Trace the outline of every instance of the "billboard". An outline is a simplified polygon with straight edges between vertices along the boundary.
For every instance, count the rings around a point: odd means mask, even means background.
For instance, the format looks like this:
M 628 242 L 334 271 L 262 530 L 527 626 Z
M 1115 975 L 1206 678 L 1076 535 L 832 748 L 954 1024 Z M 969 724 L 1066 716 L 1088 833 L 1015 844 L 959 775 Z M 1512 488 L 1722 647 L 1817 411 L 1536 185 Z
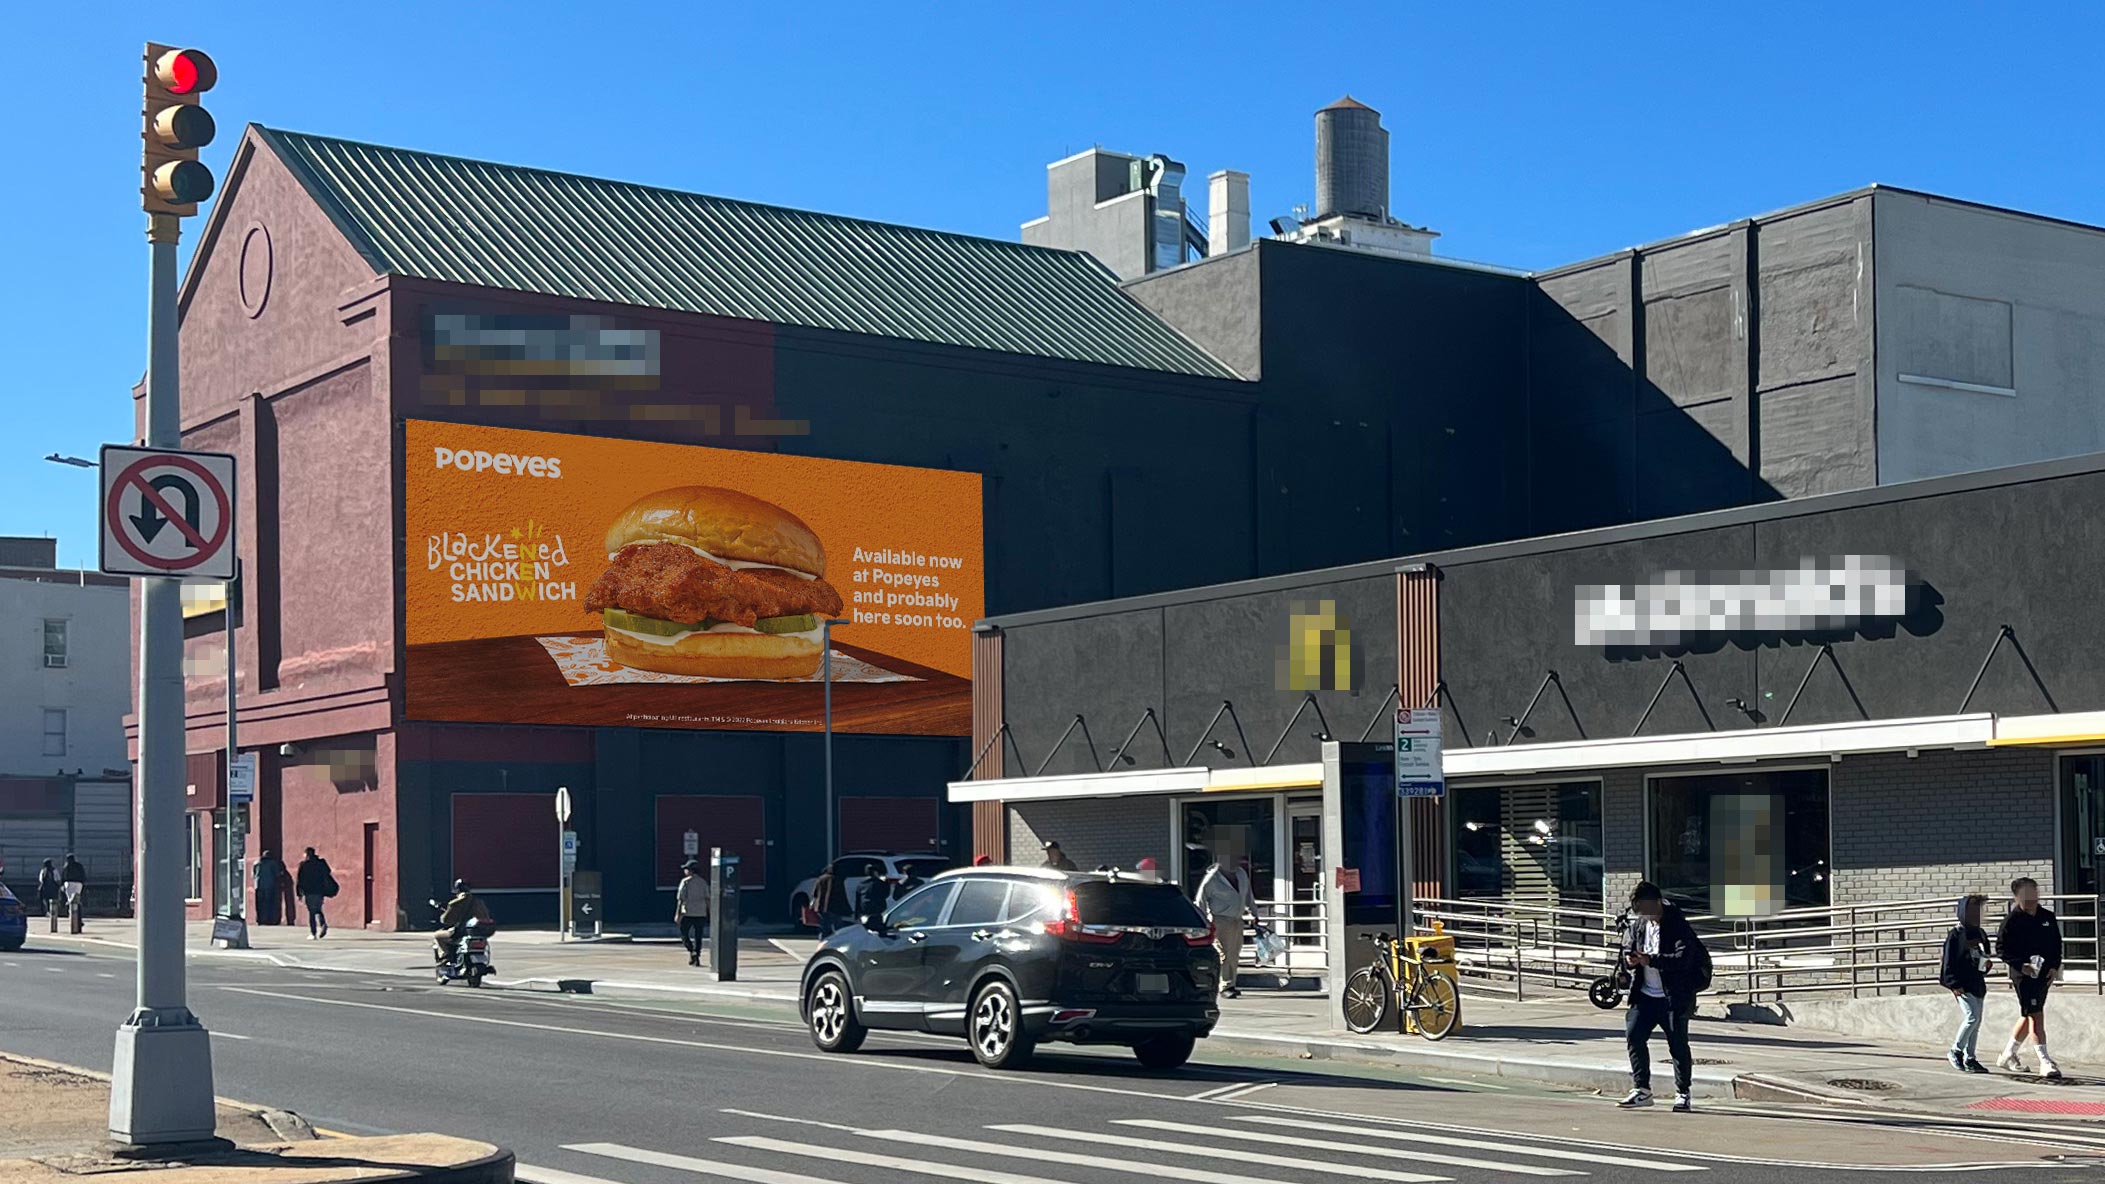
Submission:
M 985 611 L 980 475 L 969 473 L 412 420 L 404 428 L 406 715 L 418 720 L 818 732 L 823 722 L 823 620 L 843 621 L 831 629 L 834 728 L 845 733 L 970 735 L 971 624 Z

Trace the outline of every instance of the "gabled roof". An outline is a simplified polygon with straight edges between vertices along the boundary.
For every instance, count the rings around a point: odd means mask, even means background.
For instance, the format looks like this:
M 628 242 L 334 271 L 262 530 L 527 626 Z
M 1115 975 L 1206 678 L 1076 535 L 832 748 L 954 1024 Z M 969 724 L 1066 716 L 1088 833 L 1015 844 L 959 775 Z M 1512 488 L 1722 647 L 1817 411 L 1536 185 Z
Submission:
M 1084 254 L 258 127 L 255 132 L 275 151 L 378 273 L 1189 375 L 1234 378 L 1233 372 L 1123 292 L 1112 272 Z

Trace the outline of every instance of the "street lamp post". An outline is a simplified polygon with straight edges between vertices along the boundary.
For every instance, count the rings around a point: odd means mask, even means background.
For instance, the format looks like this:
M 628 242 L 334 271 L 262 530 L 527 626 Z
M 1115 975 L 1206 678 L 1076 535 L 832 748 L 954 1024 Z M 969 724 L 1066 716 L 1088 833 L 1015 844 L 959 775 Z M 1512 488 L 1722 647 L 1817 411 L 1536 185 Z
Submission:
M 848 620 L 827 619 L 821 622 L 821 633 L 824 693 L 824 774 L 826 861 L 829 866 L 836 857 L 836 813 L 834 796 L 832 687 L 833 673 L 831 630 L 835 626 L 851 624 Z

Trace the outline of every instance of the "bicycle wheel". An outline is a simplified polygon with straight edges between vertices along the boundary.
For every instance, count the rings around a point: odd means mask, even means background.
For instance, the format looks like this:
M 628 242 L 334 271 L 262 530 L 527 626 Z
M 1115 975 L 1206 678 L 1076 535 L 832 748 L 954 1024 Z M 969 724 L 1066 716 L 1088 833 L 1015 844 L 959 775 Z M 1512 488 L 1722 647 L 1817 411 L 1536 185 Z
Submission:
M 1437 1041 L 1451 1033 L 1458 1024 L 1461 1006 L 1458 989 L 1454 981 L 1443 975 L 1427 973 L 1422 975 L 1409 1003 L 1410 1014 L 1420 1034 L 1430 1041 Z
M 1357 970 L 1348 978 L 1343 997 L 1343 1012 L 1345 1021 L 1350 1031 L 1363 1034 L 1372 1032 L 1379 1028 L 1387 1017 L 1392 990 L 1377 966 L 1369 964 Z

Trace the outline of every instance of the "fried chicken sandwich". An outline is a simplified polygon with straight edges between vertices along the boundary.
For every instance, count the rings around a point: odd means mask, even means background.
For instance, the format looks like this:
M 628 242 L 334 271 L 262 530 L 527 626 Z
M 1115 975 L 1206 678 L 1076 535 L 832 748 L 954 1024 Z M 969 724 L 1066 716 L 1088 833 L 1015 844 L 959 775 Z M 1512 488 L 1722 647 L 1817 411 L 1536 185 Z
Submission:
M 821 541 L 804 522 L 780 506 L 731 489 L 685 485 L 638 498 L 619 515 L 605 537 L 610 564 L 587 594 L 585 608 L 602 614 L 607 657 L 628 667 L 664 673 L 734 679 L 786 680 L 810 676 L 821 662 L 820 620 L 840 613 L 843 599 L 825 579 L 826 559 Z

